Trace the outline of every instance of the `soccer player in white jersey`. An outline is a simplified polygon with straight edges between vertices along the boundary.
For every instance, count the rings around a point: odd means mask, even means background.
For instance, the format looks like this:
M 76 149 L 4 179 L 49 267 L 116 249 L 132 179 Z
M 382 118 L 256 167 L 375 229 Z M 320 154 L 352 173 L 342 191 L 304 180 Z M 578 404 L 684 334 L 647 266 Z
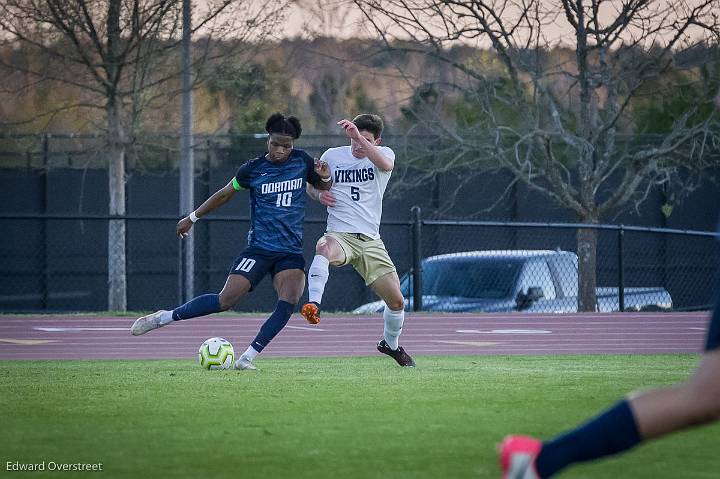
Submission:
M 404 320 L 404 300 L 395 266 L 389 256 L 379 233 L 382 210 L 382 199 L 394 166 L 395 154 L 389 147 L 380 146 L 383 122 L 379 116 L 371 114 L 360 114 L 351 121 L 344 119 L 338 122 L 350 140 L 351 145 L 327 150 L 320 159 L 329 165 L 333 180 L 331 191 L 321 191 L 308 184 L 307 191 L 309 196 L 328 206 L 327 232 L 317 241 L 316 254 L 310 267 L 308 280 L 309 302 L 302 307 L 301 312 L 309 323 L 316 324 L 320 321 L 319 311 L 323 293 L 329 274 L 329 266 L 340 266 L 351 264 L 366 282 L 385 303 L 384 316 L 384 335 L 377 345 L 377 350 L 391 357 L 402 367 L 415 367 L 415 362 L 398 343 Z

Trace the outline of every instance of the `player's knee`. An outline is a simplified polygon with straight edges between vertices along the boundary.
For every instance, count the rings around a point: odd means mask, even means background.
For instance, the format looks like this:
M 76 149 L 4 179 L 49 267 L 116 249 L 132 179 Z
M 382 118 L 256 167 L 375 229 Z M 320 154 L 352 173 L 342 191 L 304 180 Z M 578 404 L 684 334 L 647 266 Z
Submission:
M 703 415 L 704 423 L 707 423 L 720 421 L 720 388 L 717 387 L 707 395 L 703 405 Z
M 709 407 L 708 414 L 708 422 L 716 422 L 720 421 L 720 398 L 716 398 L 716 402 L 712 405 Z
M 693 404 L 692 417 L 692 422 L 697 425 L 710 423 L 720 421 L 720 383 L 707 385 L 696 385 L 692 387 L 690 404 Z
M 330 248 L 326 241 L 319 241 L 316 246 L 316 254 L 324 256 L 327 258 L 331 257 L 330 256 Z
M 696 404 L 695 410 L 693 416 L 693 424 L 700 425 L 716 422 L 720 420 L 720 402 L 718 402 L 718 398 L 714 398 L 714 403 L 709 398 Z
M 395 311 L 399 311 L 403 310 L 405 305 L 404 302 L 404 298 L 402 296 L 398 297 L 390 298 L 386 303 L 387 306 L 390 310 Z

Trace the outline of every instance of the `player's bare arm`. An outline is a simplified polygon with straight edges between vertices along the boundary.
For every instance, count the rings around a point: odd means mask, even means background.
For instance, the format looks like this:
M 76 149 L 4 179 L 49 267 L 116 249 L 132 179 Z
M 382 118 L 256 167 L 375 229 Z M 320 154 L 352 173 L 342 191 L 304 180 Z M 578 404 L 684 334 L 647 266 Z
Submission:
M 341 126 L 348 137 L 359 144 L 362 148 L 369 160 L 382 171 L 392 171 L 394 167 L 394 161 L 383 154 L 379 148 L 377 148 L 380 142 L 379 137 L 376 141 L 371 141 L 360 133 L 357 127 L 351 120 L 344 119 L 336 123 Z
M 199 218 L 213 211 L 229 201 L 236 192 L 231 182 L 230 182 L 211 196 L 204 202 L 193 212 L 197 218 Z M 179 221 L 176 228 L 177 234 L 180 238 L 186 238 L 194 223 L 190 217 L 190 214 Z
M 327 190 L 319 190 L 314 187 L 310 183 L 306 183 L 306 192 L 310 198 L 314 200 L 319 202 L 325 206 L 334 207 L 336 203 L 335 197 L 331 191 Z

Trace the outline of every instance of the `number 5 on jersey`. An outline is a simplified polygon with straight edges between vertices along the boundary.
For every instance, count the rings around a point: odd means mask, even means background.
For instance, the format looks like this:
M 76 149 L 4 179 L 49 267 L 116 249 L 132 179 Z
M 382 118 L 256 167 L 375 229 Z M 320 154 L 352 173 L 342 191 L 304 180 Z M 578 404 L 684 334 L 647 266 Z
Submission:
M 360 191 L 359 187 L 355 186 L 351 186 L 350 188 L 352 201 L 356 201 L 356 202 L 360 200 Z

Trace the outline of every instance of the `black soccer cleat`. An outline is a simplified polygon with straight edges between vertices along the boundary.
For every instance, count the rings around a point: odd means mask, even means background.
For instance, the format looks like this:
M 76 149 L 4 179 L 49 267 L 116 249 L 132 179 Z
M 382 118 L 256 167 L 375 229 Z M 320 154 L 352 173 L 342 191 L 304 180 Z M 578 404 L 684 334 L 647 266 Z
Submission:
M 415 367 L 415 362 L 411 356 L 405 352 L 405 351 L 401 345 L 397 350 L 392 350 L 388 345 L 384 339 L 383 339 L 378 342 L 377 347 L 378 351 L 391 357 L 402 367 Z

